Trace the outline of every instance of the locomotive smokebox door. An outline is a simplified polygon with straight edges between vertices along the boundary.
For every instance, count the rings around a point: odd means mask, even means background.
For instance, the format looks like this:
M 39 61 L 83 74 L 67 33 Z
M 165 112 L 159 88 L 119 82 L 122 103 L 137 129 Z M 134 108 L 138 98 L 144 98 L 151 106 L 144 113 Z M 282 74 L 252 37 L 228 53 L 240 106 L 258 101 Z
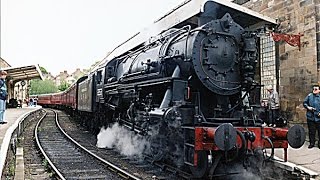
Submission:
M 236 144 L 236 140 L 237 136 L 236 129 L 229 123 L 225 123 L 221 125 L 220 124 L 217 129 L 214 136 L 214 141 L 216 145 L 220 150 L 227 151 L 231 150 Z
M 306 136 L 305 131 L 303 127 L 299 125 L 294 125 L 288 130 L 287 137 L 289 145 L 294 148 L 298 148 L 302 147 L 305 141 Z
M 230 14 L 226 13 L 221 19 L 213 20 L 202 27 L 207 31 L 202 31 L 202 33 L 199 33 L 195 41 L 201 43 L 195 43 L 193 52 L 194 54 L 201 53 L 196 57 L 200 58 L 193 58 L 193 63 L 196 74 L 201 82 L 210 90 L 215 93 L 222 95 L 232 95 L 240 92 L 240 83 L 228 83 L 231 82 L 240 82 L 240 78 L 239 73 L 240 65 L 239 60 L 240 54 L 239 47 L 240 47 L 239 43 L 241 40 L 241 36 L 244 32 L 244 29 L 238 24 L 234 22 Z

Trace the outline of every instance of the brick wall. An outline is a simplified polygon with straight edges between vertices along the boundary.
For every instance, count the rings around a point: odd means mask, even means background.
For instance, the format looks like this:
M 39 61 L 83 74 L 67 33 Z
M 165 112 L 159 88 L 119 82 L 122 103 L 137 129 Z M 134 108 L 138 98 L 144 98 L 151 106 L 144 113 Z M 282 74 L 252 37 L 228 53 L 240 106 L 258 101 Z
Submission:
M 316 39 L 316 32 L 319 32 L 320 25 L 316 23 L 319 19 L 320 6 L 319 5 L 320 0 L 251 0 L 243 5 L 253 10 L 261 13 L 267 16 L 277 19 L 281 23 L 278 29 L 283 33 L 294 34 L 301 33 L 305 35 L 300 39 L 303 45 L 300 52 L 298 47 L 293 47 L 283 42 L 279 43 L 280 78 L 279 85 L 279 92 L 281 100 L 281 108 L 288 116 L 289 120 L 299 123 L 306 121 L 305 116 L 305 111 L 302 106 L 302 102 L 307 94 L 311 92 L 311 84 L 319 81 L 319 73 L 317 66 L 317 43 L 320 39 Z

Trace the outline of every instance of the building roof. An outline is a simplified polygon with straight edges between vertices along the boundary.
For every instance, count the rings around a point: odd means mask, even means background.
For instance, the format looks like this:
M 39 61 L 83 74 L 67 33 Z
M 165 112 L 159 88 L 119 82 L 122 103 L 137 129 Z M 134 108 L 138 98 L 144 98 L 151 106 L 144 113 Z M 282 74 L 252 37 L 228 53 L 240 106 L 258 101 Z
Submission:
M 40 69 L 38 65 L 30 65 L 30 66 L 12 67 L 2 68 L 2 70 L 4 70 L 8 73 L 8 77 L 12 80 L 15 81 L 28 80 L 37 78 L 44 79 Z
M 11 65 L 5 60 L 1 57 L 0 58 L 0 68 L 9 67 L 11 67 Z

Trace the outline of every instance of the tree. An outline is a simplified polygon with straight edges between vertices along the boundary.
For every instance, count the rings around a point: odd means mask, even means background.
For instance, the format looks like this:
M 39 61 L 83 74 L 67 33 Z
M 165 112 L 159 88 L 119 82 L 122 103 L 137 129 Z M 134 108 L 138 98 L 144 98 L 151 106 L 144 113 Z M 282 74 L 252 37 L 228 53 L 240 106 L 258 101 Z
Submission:
M 31 85 L 29 93 L 30 95 L 34 95 L 50 93 L 54 93 L 58 91 L 58 89 L 55 84 L 52 80 L 43 80 L 35 79 L 30 81 L 30 85 Z
M 64 91 L 70 87 L 70 84 L 66 83 L 68 82 L 62 81 L 60 85 L 58 87 L 59 91 Z
M 39 67 L 41 72 L 43 73 L 41 74 L 48 74 L 48 71 L 43 67 L 41 66 Z

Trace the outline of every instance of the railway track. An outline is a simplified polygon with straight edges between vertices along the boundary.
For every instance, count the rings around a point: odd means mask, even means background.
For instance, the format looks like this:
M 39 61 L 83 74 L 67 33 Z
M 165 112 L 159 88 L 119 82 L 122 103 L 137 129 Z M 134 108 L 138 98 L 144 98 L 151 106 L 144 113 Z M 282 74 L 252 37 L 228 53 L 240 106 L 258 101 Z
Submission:
M 109 161 L 122 167 L 128 171 L 142 179 L 177 179 L 175 180 L 184 179 L 191 179 L 191 175 L 180 171 L 171 166 L 158 163 L 152 163 L 149 158 L 143 157 L 144 158 L 138 157 L 130 157 L 120 154 L 118 150 L 111 148 L 97 148 L 96 144 L 97 140 L 97 137 L 84 129 L 67 115 L 63 112 L 58 111 L 58 115 L 61 128 L 65 130 L 67 134 L 68 134 L 79 143 L 84 147 L 103 159 Z
M 99 156 L 112 162 L 120 165 L 124 167 L 129 171 L 136 175 L 142 179 L 192 179 L 191 175 L 166 164 L 153 162 L 151 159 L 144 157 L 142 161 L 142 159 L 134 158 L 130 158 L 126 156 L 122 156 L 117 150 L 113 149 L 101 149 L 96 147 L 96 143 L 97 141 L 96 136 L 87 131 L 68 116 L 62 112 L 58 112 L 58 114 L 61 114 L 59 120 L 62 127 L 66 132 L 81 144 Z M 261 179 L 276 179 L 280 177 L 287 177 L 290 179 L 301 179 L 301 176 L 297 175 L 293 175 L 283 169 L 282 170 L 277 167 L 269 168 L 274 166 L 272 162 L 268 162 L 266 166 L 270 169 L 268 173 L 262 173 L 264 174 L 268 174 L 269 177 L 261 177 Z M 247 175 L 241 173 L 237 175 L 225 175 L 214 177 L 214 179 L 228 179 L 229 176 L 231 180 L 232 179 L 237 176 L 245 177 Z M 276 175 L 276 178 L 272 177 L 272 176 Z M 276 174 L 271 173 L 276 171 Z
M 29 172 L 30 174 L 29 179 L 53 179 L 52 173 L 45 171 L 46 167 L 41 167 L 41 165 L 46 164 L 50 165 L 52 170 L 61 179 L 192 179 L 190 174 L 180 171 L 169 165 L 151 162 L 150 159 L 146 158 L 140 159 L 136 157 L 131 158 L 121 155 L 116 149 L 96 148 L 96 137 L 89 132 L 84 130 L 80 125 L 76 123 L 67 115 L 63 112 L 59 111 L 55 112 L 47 109 L 47 115 L 40 121 L 34 131 L 38 135 L 37 140 L 41 145 L 41 150 L 40 151 L 45 153 L 46 160 L 44 161 L 40 159 L 29 157 L 32 162 L 30 166 L 33 170 Z M 26 134 L 25 142 L 30 141 L 26 138 L 32 135 Z M 271 177 L 263 177 L 260 179 L 275 179 Z M 35 122 L 31 123 L 29 128 L 32 127 Z M 296 176 L 294 179 L 302 179 Z M 288 177 L 288 174 L 284 175 Z
M 48 163 L 55 173 L 60 179 L 124 179 L 141 179 L 134 175 L 111 163 L 99 157 L 94 155 L 91 151 L 85 148 L 78 143 L 69 136 L 64 133 L 60 126 L 58 122 L 58 117 L 55 111 L 47 111 L 47 115 L 39 121 L 35 129 L 36 141 L 38 145 L 40 150 L 45 158 L 45 162 Z
M 38 150 L 36 143 L 34 141 L 34 130 L 37 123 L 39 119 L 35 118 L 33 119 L 28 120 L 28 124 L 24 130 L 22 141 L 22 144 L 24 149 L 24 153 L 25 177 L 27 179 L 35 179 L 39 180 L 50 179 L 54 179 L 52 175 L 43 162 L 43 158 L 41 158 L 41 154 Z M 45 110 L 42 110 L 40 113 L 42 119 L 45 114 Z

